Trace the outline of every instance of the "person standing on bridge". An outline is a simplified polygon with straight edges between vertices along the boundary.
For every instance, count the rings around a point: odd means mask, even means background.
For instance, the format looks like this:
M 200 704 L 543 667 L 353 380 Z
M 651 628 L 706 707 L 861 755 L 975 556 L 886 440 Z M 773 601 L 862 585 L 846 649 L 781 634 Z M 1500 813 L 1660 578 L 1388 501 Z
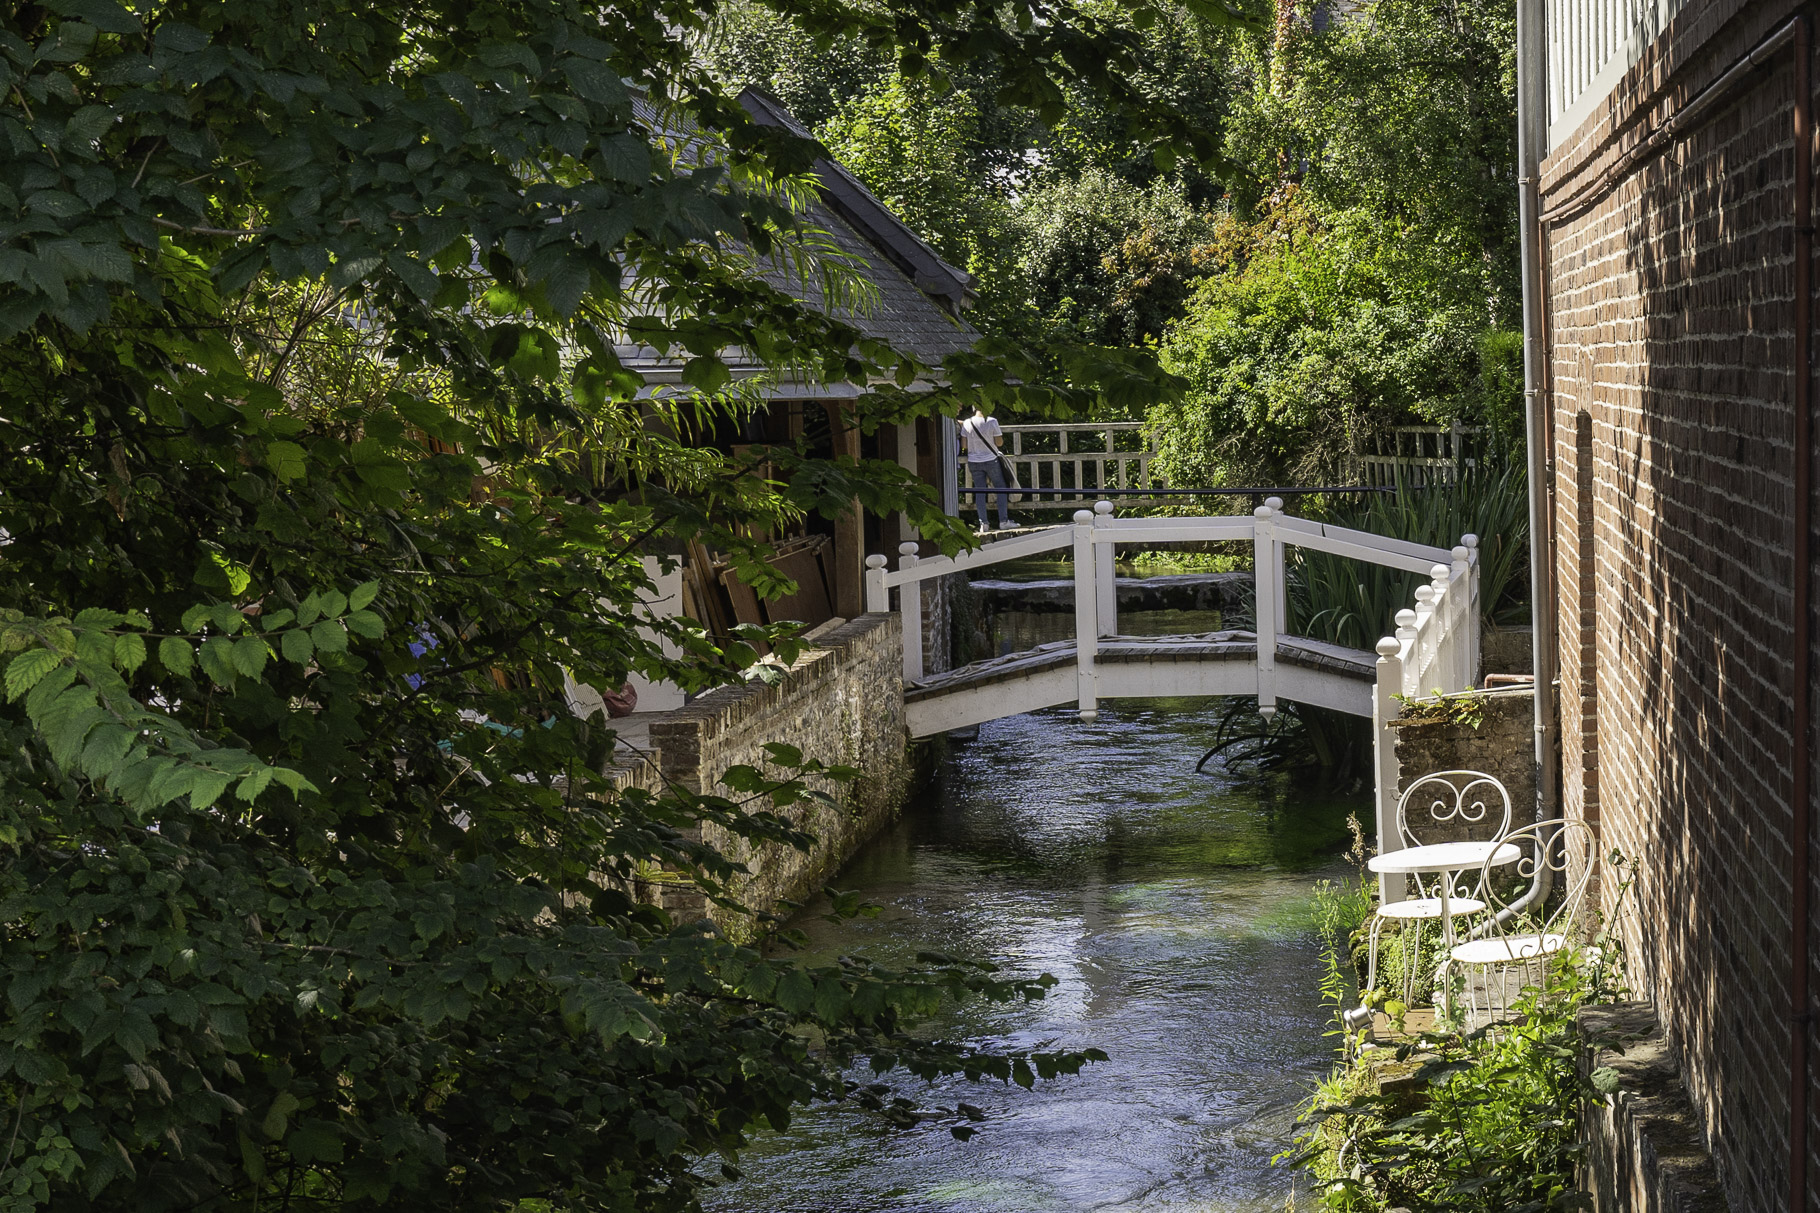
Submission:
M 980 533 L 993 530 L 988 518 L 987 498 L 989 489 L 996 489 L 998 528 L 1010 528 L 1009 499 L 1009 478 L 1005 459 L 1001 453 L 1002 433 L 999 423 L 976 405 L 971 414 L 960 423 L 962 449 L 966 458 Z

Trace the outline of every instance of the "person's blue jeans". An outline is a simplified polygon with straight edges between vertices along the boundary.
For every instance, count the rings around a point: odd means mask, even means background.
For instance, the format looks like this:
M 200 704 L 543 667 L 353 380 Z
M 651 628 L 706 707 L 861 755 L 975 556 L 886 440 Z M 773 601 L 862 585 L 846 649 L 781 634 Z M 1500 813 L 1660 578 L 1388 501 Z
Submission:
M 988 489 L 996 489 L 998 525 L 1002 529 L 1010 526 L 1008 482 L 1001 462 L 995 459 L 987 461 L 969 461 L 968 465 L 974 502 L 980 525 L 984 526 L 987 521 L 987 507 Z

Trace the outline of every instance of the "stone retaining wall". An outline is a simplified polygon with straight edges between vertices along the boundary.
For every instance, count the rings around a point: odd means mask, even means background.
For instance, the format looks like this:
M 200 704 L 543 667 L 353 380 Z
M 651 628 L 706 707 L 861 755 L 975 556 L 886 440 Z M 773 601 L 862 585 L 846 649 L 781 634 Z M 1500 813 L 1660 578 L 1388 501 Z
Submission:
M 1442 721 L 1398 720 L 1395 725 L 1400 794 L 1423 776 L 1436 771 L 1460 769 L 1481 771 L 1500 780 L 1510 794 L 1513 809 L 1512 828 L 1519 828 L 1535 821 L 1536 789 L 1533 722 L 1533 689 L 1528 686 L 1473 693 L 1483 707 L 1483 720 L 1479 727 Z M 1407 710 L 1418 713 L 1424 701 L 1416 701 Z
M 1579 1061 L 1582 1077 L 1589 1077 L 1596 1068 L 1610 1070 L 1618 1088 L 1609 1095 L 1589 1095 L 1583 1101 L 1581 1135 L 1586 1150 L 1579 1173 L 1579 1185 L 1591 1195 L 1593 1213 L 1728 1213 L 1729 1209 L 1697 1115 L 1681 1080 L 1675 1056 L 1650 1005 L 1636 1002 L 1583 1008 L 1578 1018 L 1582 1042 Z
M 650 739 L 663 780 L 697 793 L 733 795 L 719 780 L 729 768 L 742 764 L 767 769 L 766 743 L 795 746 L 807 758 L 857 768 L 862 774 L 854 782 L 811 781 L 836 803 L 805 802 L 783 810 L 799 826 L 817 837 L 817 845 L 807 853 L 776 844 L 754 849 L 716 826 L 703 827 L 704 839 L 747 866 L 749 873 L 734 884 L 737 898 L 755 911 L 769 911 L 785 900 L 800 900 L 818 891 L 830 875 L 901 808 L 910 776 L 903 712 L 901 616 L 866 615 L 814 635 L 814 643 L 774 686 L 757 683 L 718 688 L 651 722 Z M 680 914 L 698 906 L 732 935 L 749 933 L 749 920 L 680 896 L 672 889 L 663 904 Z

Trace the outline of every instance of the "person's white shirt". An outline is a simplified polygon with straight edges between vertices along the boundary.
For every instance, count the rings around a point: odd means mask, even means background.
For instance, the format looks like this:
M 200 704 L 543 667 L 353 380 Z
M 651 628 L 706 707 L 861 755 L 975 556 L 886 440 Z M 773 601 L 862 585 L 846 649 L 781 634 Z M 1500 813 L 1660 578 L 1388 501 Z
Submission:
M 971 463 L 992 462 L 997 456 L 994 441 L 1003 432 L 995 418 L 979 414 L 975 414 L 961 422 L 960 431 L 965 445 L 967 461 Z

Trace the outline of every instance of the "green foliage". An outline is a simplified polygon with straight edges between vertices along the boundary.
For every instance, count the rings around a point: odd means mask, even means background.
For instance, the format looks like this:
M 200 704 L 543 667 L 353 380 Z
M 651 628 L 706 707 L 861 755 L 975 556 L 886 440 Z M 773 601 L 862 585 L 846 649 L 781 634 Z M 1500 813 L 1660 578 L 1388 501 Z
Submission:
M 729 445 L 750 408 L 720 354 L 731 346 L 816 382 L 888 385 L 852 405 L 859 426 L 978 400 L 1041 412 L 1121 406 L 1157 379 L 1136 355 L 1069 351 L 1054 382 L 1034 353 L 1002 342 L 953 359 L 942 391 L 907 391 L 922 369 L 752 272 L 760 256 L 838 276 L 796 218 L 812 147 L 753 125 L 691 58 L 708 14 L 691 6 L 492 1 L 433 4 L 61 1 L 18 9 L 0 32 L 0 207 L 10 234 L 0 257 L 0 678 L 1 1123 L 7 1138 L 3 1208 L 199 1210 L 335 1205 L 663 1210 L 693 1207 L 717 1155 L 731 1174 L 748 1133 L 819 1097 L 891 1115 L 889 1091 L 844 1081 L 845 1066 L 1033 1082 L 1095 1056 L 929 1042 L 909 1025 L 947 998 L 1036 998 L 1049 983 L 937 957 L 895 970 L 855 957 L 815 965 L 741 946 L 641 902 L 637 884 L 654 873 L 727 905 L 735 864 L 699 840 L 709 824 L 747 844 L 804 845 L 799 806 L 847 773 L 797 753 L 731 776 L 730 796 L 617 791 L 600 769 L 603 724 L 567 712 L 562 680 L 616 688 L 634 671 L 697 690 L 745 676 L 761 640 L 790 660 L 787 628 L 715 640 L 685 620 L 642 629 L 643 557 L 698 538 L 725 552 L 762 593 L 788 591 L 750 535 L 814 512 L 899 511 L 951 548 L 965 537 L 895 464 Z M 1097 87 L 1140 112 L 1128 36 L 1070 8 L 920 4 L 816 7 L 813 36 L 860 39 L 913 75 L 932 53 L 990 56 L 1011 92 L 1044 113 L 1063 87 Z M 648 395 L 614 352 L 633 344 L 670 352 L 693 390 Z M 1158 139 L 1181 130 L 1167 115 L 1132 113 Z
M 1308 513 L 1324 522 L 1451 550 L 1465 534 L 1478 535 L 1480 607 L 1484 624 L 1522 622 L 1528 615 L 1528 502 L 1526 478 L 1522 466 L 1483 466 L 1465 470 L 1453 485 L 1403 486 L 1394 494 L 1372 494 L 1359 499 L 1337 499 Z M 1414 592 L 1424 577 L 1292 546 L 1289 550 L 1290 627 L 1296 633 L 1366 651 L 1372 650 L 1378 639 L 1394 632 L 1396 612 L 1415 606 Z
M 829 151 L 910 227 L 926 236 L 946 260 L 976 276 L 993 274 L 995 255 L 1003 239 L 1005 201 L 987 182 L 975 162 L 981 116 L 973 96 L 965 90 L 939 91 L 926 81 L 892 77 L 875 90 L 842 102 L 819 132 Z
M 701 58 L 714 77 L 733 93 L 753 84 L 775 95 L 805 127 L 814 130 L 829 120 L 842 105 L 884 86 L 895 74 L 895 64 L 888 48 L 869 48 L 861 38 L 852 35 L 821 44 L 787 14 L 748 0 L 733 0 L 719 8 L 699 47 Z
M 933 75 L 906 76 L 860 38 L 821 42 L 809 33 L 811 22 L 776 14 L 753 0 L 741 0 L 723 9 L 700 53 L 717 77 L 733 87 L 756 83 L 778 95 L 853 173 L 952 262 L 973 275 L 980 304 L 970 319 L 985 332 L 1032 341 L 1135 345 L 1151 342 L 1178 316 L 1200 266 L 1193 253 L 1206 208 L 1225 191 L 1211 173 L 1226 171 L 1211 155 L 1232 85 L 1227 63 L 1234 28 L 1246 23 L 1224 10 L 1199 6 L 1145 8 L 1095 2 L 1084 8 L 1128 40 L 1132 65 L 1129 82 L 1146 104 L 1205 134 L 1204 146 L 1187 158 L 1098 89 L 1070 83 L 1055 125 L 1044 125 L 991 56 L 932 61 Z
M 1514 179 L 1514 5 L 1508 0 L 1487 7 L 1379 0 L 1314 32 L 1291 5 L 1271 47 L 1243 44 L 1252 85 L 1236 94 L 1224 127 L 1236 212 L 1244 221 L 1219 274 L 1208 279 L 1165 345 L 1167 366 L 1192 384 L 1187 400 L 1153 410 L 1167 473 L 1176 484 L 1311 483 L 1335 475 L 1348 451 L 1394 424 L 1458 422 L 1489 426 L 1493 442 L 1513 460 L 1522 442 L 1518 257 Z
M 1441 723 L 1478 729 L 1483 724 L 1486 701 L 1484 694 L 1469 687 L 1465 691 L 1453 694 L 1445 694 L 1436 689 L 1431 697 L 1425 699 L 1399 695 L 1392 695 L 1402 705 L 1396 723 Z
M 1314 1170 L 1323 1208 L 1379 1213 L 1396 1206 L 1422 1210 L 1503 1213 L 1580 1207 L 1584 1200 L 1575 1178 L 1581 1152 L 1578 1128 L 1582 1099 L 1598 1090 L 1594 1079 L 1578 1073 L 1575 1014 L 1583 1005 L 1612 999 L 1620 989 L 1613 967 L 1592 950 L 1569 947 L 1554 958 L 1545 987 L 1527 989 L 1515 1004 L 1513 1020 L 1465 1034 L 1435 1032 L 1391 1050 L 1370 1050 L 1323 1084 L 1304 1122 L 1295 1161 Z M 1379 1091 L 1370 1069 L 1393 1064 L 1412 1070 L 1412 1090 Z
M 1237 224 L 1220 238 L 1221 272 L 1206 278 L 1162 346 L 1164 365 L 1190 384 L 1185 397 L 1150 410 L 1165 475 L 1177 485 L 1332 483 L 1356 442 L 1392 424 L 1476 419 L 1472 402 L 1482 390 L 1483 303 L 1462 299 L 1444 284 L 1454 269 L 1440 249 L 1400 234 L 1364 211 L 1320 211 L 1293 193 L 1254 224 Z
M 1321 966 L 1320 985 L 1323 1001 L 1333 1008 L 1336 1024 L 1333 1035 L 1344 1034 L 1345 1029 L 1339 1025 L 1339 1014 L 1354 1004 L 1361 980 L 1353 958 L 1361 930 L 1372 914 L 1375 903 L 1366 875 L 1362 871 L 1358 880 L 1317 881 L 1313 890 L 1315 931 L 1321 947 Z M 1354 832 L 1355 849 L 1362 848 L 1361 828 L 1355 815 L 1347 820 Z
M 1432 249 L 1439 306 L 1477 308 L 1481 325 L 1514 328 L 1519 308 L 1515 174 L 1515 4 L 1509 0 L 1489 4 L 1429 3 L 1418 0 L 1374 0 L 1365 11 L 1332 21 L 1323 32 L 1297 30 L 1277 45 L 1273 72 L 1257 72 L 1257 86 L 1237 98 L 1224 132 L 1235 164 L 1250 169 L 1249 179 L 1234 180 L 1238 204 L 1250 210 L 1278 189 L 1286 166 L 1322 212 L 1362 211 L 1391 238 Z
M 1369 776 L 1371 745 L 1368 723 L 1353 715 L 1290 700 L 1278 701 L 1276 715 L 1267 722 L 1258 712 L 1255 700 L 1246 696 L 1230 700 L 1220 719 L 1211 748 L 1201 758 L 1198 769 L 1217 757 L 1228 770 L 1240 767 L 1317 773 L 1330 786 L 1352 785 Z
M 1621 941 L 1610 928 L 1636 877 L 1633 863 L 1614 850 L 1606 859 L 1618 883 L 1611 899 L 1612 917 L 1574 925 L 1588 942 L 1572 942 L 1547 958 L 1540 981 L 1519 991 L 1505 1020 L 1464 1033 L 1441 1024 L 1394 1047 L 1352 1051 L 1352 1037 L 1345 1039 L 1342 1064 L 1321 1084 L 1301 1122 L 1296 1151 L 1279 1157 L 1313 1171 L 1322 1207 L 1353 1213 L 1384 1213 L 1395 1206 L 1438 1213 L 1541 1213 L 1545 1210 L 1584 1207 L 1587 1198 L 1576 1183 L 1582 1152 L 1578 1121 L 1588 1099 L 1613 1093 L 1615 1076 L 1608 1069 L 1581 1074 L 1576 1016 L 1582 1007 L 1626 996 L 1626 977 Z M 1395 1071 L 1395 1085 L 1379 1081 Z
M 1025 276 L 1032 322 L 1057 337 L 1067 334 L 1100 344 L 1139 345 L 1157 340 L 1181 314 L 1195 280 L 1209 269 L 1205 245 L 1212 233 L 1212 220 L 1196 212 L 1171 182 L 1158 181 L 1143 189 L 1101 168 L 1089 168 L 1077 176 L 1060 179 L 1021 200 L 1016 212 L 1016 261 Z

